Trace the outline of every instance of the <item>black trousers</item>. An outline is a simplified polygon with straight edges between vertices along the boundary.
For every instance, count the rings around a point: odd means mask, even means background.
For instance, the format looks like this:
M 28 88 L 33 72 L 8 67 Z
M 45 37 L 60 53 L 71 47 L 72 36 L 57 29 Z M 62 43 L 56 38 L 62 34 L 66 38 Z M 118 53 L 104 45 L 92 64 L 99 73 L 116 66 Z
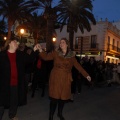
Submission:
M 64 107 L 64 104 L 68 101 L 59 99 L 50 98 L 50 106 L 49 117 L 52 117 L 53 119 L 53 116 L 57 106 L 58 106 L 58 115 L 62 116 L 62 112 Z
M 43 97 L 45 92 L 45 88 L 46 84 L 45 86 L 46 83 L 45 78 L 43 78 L 40 70 L 38 69 L 37 68 L 34 72 L 33 76 L 32 85 L 32 95 L 34 96 L 36 88 L 38 87 L 42 89 L 42 93 L 41 96 Z
M 120 81 L 120 73 L 118 73 L 119 79 Z
M 17 113 L 18 103 L 18 91 L 17 86 L 12 86 L 10 89 L 10 102 L 9 113 L 9 117 L 10 119 L 15 117 Z M 2 119 L 4 112 L 4 106 L 0 106 L 0 120 L 2 120 Z

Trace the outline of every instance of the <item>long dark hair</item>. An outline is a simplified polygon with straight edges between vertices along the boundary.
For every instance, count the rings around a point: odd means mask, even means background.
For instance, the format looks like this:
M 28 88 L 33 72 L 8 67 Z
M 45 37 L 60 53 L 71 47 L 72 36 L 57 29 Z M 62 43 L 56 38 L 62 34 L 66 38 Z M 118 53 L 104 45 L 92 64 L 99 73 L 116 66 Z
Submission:
M 67 38 L 61 38 L 61 40 L 59 41 L 64 40 L 65 41 L 68 46 L 67 45 L 67 50 L 65 56 L 67 55 L 70 50 L 70 46 L 69 42 Z M 60 44 L 58 50 L 61 52 L 63 52 L 61 48 L 60 49 Z

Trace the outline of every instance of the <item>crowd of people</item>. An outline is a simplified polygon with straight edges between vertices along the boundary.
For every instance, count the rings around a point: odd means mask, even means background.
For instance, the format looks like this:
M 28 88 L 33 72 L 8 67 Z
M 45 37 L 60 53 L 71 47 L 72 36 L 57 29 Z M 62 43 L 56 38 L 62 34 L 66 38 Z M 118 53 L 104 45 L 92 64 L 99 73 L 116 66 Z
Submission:
M 77 57 L 76 59 L 77 59 L 84 69 L 88 72 L 91 77 L 91 83 L 89 83 L 84 79 L 82 75 L 73 68 L 73 76 L 74 80 L 73 78 L 72 89 L 72 93 L 78 92 L 79 93 L 81 92 L 82 84 L 86 84 L 89 88 L 94 89 L 96 87 L 101 87 L 106 86 L 110 87 L 113 84 L 120 85 L 120 63 L 116 64 L 107 62 L 106 63 L 103 61 L 102 60 L 96 61 L 94 57 L 88 58 L 88 56 L 84 56 L 86 57 L 82 57 L 81 59 Z
M 95 86 L 99 87 L 103 85 L 111 86 L 112 83 L 120 84 L 120 64 L 117 65 L 115 64 L 102 61 L 96 61 L 94 57 L 89 58 L 87 56 L 80 58 L 76 57 L 76 53 L 70 50 L 69 45 L 69 41 L 65 38 L 61 38 L 59 48 L 48 53 L 42 48 L 40 44 L 36 44 L 33 48 L 25 46 L 24 42 L 20 44 L 15 38 L 10 40 L 7 40 L 4 46 L 0 52 L 0 96 L 3 96 L 0 99 L 0 120 L 2 120 L 3 113 L 5 108 L 9 108 L 9 118 L 12 120 L 18 120 L 17 116 L 16 118 L 18 106 L 25 105 L 27 104 L 27 97 L 28 87 L 31 83 L 31 97 L 34 98 L 35 96 L 35 92 L 37 88 L 42 88 L 41 97 L 44 97 L 47 82 L 49 86 L 49 97 L 50 101 L 49 112 L 49 120 L 53 120 L 55 111 L 58 106 L 58 110 L 57 115 L 61 120 L 66 120 L 62 114 L 64 106 L 69 100 L 73 100 L 72 95 L 81 92 L 82 86 L 84 84 L 88 86 L 89 88 L 94 89 Z

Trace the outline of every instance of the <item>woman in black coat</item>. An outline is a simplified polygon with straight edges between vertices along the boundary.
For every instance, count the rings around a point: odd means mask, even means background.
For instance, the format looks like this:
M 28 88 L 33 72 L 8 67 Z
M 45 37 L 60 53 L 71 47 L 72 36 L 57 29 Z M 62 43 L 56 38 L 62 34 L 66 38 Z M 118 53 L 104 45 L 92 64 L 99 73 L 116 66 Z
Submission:
M 16 120 L 17 109 L 19 105 L 25 105 L 27 101 L 27 90 L 25 82 L 25 73 L 26 65 L 30 63 L 29 62 L 33 61 L 35 57 L 35 53 L 33 52 L 30 54 L 25 54 L 24 52 L 18 51 L 18 43 L 17 41 L 13 39 L 14 40 L 8 40 L 5 45 L 7 49 L 1 52 L 0 53 L 0 120 L 1 120 L 4 112 L 4 108 L 9 108 L 9 118 L 12 120 Z M 34 47 L 34 52 L 36 49 L 36 47 Z

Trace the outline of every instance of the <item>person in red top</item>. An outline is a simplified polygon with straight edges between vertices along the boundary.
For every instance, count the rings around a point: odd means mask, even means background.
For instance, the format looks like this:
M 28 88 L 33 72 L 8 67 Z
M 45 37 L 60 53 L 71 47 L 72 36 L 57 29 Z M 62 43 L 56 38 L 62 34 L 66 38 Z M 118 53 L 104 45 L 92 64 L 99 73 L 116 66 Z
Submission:
M 11 77 L 10 86 L 17 86 L 18 82 L 17 76 L 18 78 L 17 72 L 16 59 L 16 51 L 15 53 L 11 53 L 8 51 L 7 50 L 8 57 L 10 61 L 11 71 Z
M 33 98 L 34 97 L 36 88 L 39 87 L 39 83 L 41 78 L 40 79 L 41 69 L 41 65 L 42 63 L 40 58 L 38 57 L 40 56 L 37 56 L 34 62 L 34 69 L 32 83 L 32 93 L 31 97 Z
M 25 105 L 26 103 L 27 94 L 25 82 L 25 73 L 26 65 L 30 63 L 28 62 L 34 61 L 36 55 L 34 51 L 36 51 L 36 45 L 31 53 L 32 54 L 28 54 L 24 52 L 18 50 L 19 41 L 18 43 L 16 39 L 15 39 L 11 39 L 13 40 L 7 40 L 5 44 L 5 47 L 6 49 L 0 52 L 0 120 L 2 120 L 2 118 L 4 111 L 5 108 L 9 108 L 9 118 L 12 120 L 18 120 L 17 116 L 16 118 L 17 110 L 19 105 Z

